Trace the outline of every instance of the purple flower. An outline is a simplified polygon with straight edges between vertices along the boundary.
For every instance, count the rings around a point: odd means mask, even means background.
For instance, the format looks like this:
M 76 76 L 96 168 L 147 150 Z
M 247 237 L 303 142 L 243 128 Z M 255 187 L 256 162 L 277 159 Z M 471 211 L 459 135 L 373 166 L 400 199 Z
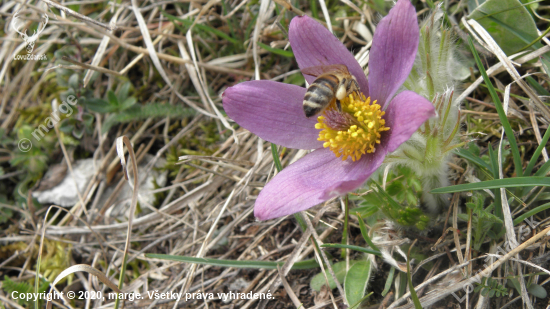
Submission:
M 227 89 L 223 95 L 223 106 L 228 115 L 240 125 L 267 141 L 290 148 L 316 149 L 286 168 L 269 182 L 260 193 L 255 205 L 254 213 L 259 220 L 266 220 L 291 214 L 308 209 L 331 198 L 354 190 L 361 186 L 382 163 L 386 155 L 394 151 L 404 142 L 429 118 L 436 115 L 432 103 L 412 91 L 404 91 L 393 97 L 411 71 L 419 42 L 419 31 L 415 9 L 408 0 L 399 0 L 393 9 L 380 22 L 374 34 L 370 55 L 368 82 L 361 67 L 345 46 L 323 26 L 307 16 L 295 17 L 290 24 L 289 39 L 300 69 L 314 66 L 344 64 L 355 77 L 364 96 L 351 96 L 342 100 L 342 112 L 330 107 L 319 117 L 305 118 L 302 103 L 307 89 L 298 86 L 270 81 L 252 81 L 241 83 Z M 311 84 L 316 78 L 305 74 L 306 81 Z M 364 120 L 367 115 L 373 119 Z

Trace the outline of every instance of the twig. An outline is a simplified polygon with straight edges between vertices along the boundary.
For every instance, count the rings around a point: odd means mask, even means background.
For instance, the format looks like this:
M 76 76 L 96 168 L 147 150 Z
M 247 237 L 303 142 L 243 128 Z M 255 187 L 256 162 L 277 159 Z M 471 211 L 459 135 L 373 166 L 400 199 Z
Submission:
M 66 56 L 63 56 L 62 59 L 66 61 L 86 69 L 94 70 L 102 73 L 115 75 L 116 76 L 123 76 L 119 72 L 111 70 L 96 66 L 90 65 L 73 60 Z
M 101 27 L 106 29 L 110 31 L 112 31 L 116 30 L 116 26 L 115 25 L 109 26 L 83 15 L 63 6 L 54 2 L 50 0 L 43 0 L 45 3 L 56 8 L 61 11 L 78 19 L 80 19 L 84 21 Z

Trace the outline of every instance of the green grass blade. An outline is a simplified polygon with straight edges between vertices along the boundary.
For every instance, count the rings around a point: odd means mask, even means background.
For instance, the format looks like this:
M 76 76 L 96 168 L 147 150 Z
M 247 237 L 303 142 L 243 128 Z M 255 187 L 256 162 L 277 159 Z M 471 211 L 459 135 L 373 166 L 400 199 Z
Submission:
M 487 171 L 491 171 L 491 168 L 487 163 L 477 156 L 476 156 L 469 151 L 465 149 L 458 149 L 453 152 L 458 155 L 479 166 L 480 167 L 487 169 Z
M 285 262 L 257 261 L 235 260 L 223 260 L 207 258 L 202 258 L 183 256 L 179 256 L 163 254 L 145 254 L 146 257 L 189 263 L 222 267 L 229 267 L 245 269 L 245 268 L 252 269 L 276 269 L 283 266 Z M 319 266 L 315 260 L 313 259 L 295 263 L 291 269 L 297 270 L 302 269 L 309 269 L 318 268 Z
M 550 160 L 541 166 L 541 167 L 535 174 L 535 176 L 545 176 L 550 170 Z
M 547 173 L 550 172 L 550 160 L 549 160 L 540 167 L 538 171 L 533 175 L 536 177 L 542 177 L 546 176 Z M 524 192 L 528 192 L 532 190 L 534 188 L 532 187 L 525 187 L 523 191 Z
M 282 166 L 280 161 L 278 152 L 277 147 L 275 144 L 271 143 L 271 148 L 273 160 L 276 168 L 278 172 L 282 172 Z M 295 219 L 297 220 L 302 230 L 303 231 L 307 230 L 307 225 L 299 214 L 294 214 Z
M 528 82 L 539 94 L 540 95 L 550 96 L 550 92 L 549 92 L 542 86 L 531 76 L 526 76 L 526 78 L 525 78 Z
M 366 226 L 359 212 L 357 212 L 356 215 L 357 215 L 360 227 L 361 233 L 364 239 L 370 247 L 374 249 L 379 251 L 379 248 L 375 245 L 374 244 L 370 238 L 367 231 Z
M 522 48 L 516 52 L 514 54 L 525 50 L 536 44 L 547 35 L 550 31 L 550 27 L 538 37 L 533 40 L 527 45 Z
M 341 243 L 342 245 L 346 245 L 347 243 L 348 235 L 348 231 L 349 211 L 349 199 L 347 194 L 346 193 L 345 200 L 345 213 L 343 230 L 342 235 L 342 239 Z M 341 249 L 341 257 L 343 260 L 346 256 L 346 249 Z
M 388 277 L 385 284 L 384 290 L 383 290 L 381 295 L 384 297 L 385 297 L 390 290 L 392 286 L 394 276 L 395 272 L 395 267 L 391 267 L 390 270 Z
M 498 157 L 498 153 L 495 152 L 491 144 L 489 144 L 488 149 L 488 155 L 490 160 L 491 166 L 491 170 L 493 178 L 499 178 L 499 174 Z
M 239 41 L 231 37 L 222 31 L 210 27 L 202 24 L 201 24 L 196 23 L 195 27 L 204 31 L 209 32 L 213 34 L 234 44 L 237 44 Z M 186 27 L 190 27 L 193 23 L 193 21 L 185 19 L 181 19 L 175 16 L 169 14 L 163 11 L 162 14 L 176 25 L 175 21 L 181 22 Z M 186 32 L 188 30 L 186 30 L 182 32 Z
M 513 220 L 514 226 L 518 225 L 520 223 L 527 218 L 532 216 L 540 212 L 550 208 L 550 203 L 546 203 L 531 210 L 527 212 Z
M 498 155 L 498 154 L 494 152 L 491 144 L 489 144 L 488 148 L 489 156 L 492 168 L 491 168 L 493 176 L 493 179 L 497 179 L 499 178 Z M 502 220 L 504 220 L 503 210 L 500 189 L 495 189 L 494 188 L 493 193 L 495 197 L 494 200 L 496 206 L 494 211 L 496 216 Z
M 550 76 L 550 63 L 541 56 L 539 56 L 539 59 L 542 65 L 543 71 L 547 74 L 545 75 Z
M 292 51 L 289 51 L 281 49 L 273 48 L 268 45 L 264 44 L 265 43 L 258 42 L 258 45 L 264 49 L 276 54 L 286 57 L 290 58 L 294 58 L 294 55 Z
M 526 168 L 525 169 L 525 175 L 529 176 L 531 173 L 539 157 L 543 150 L 548 144 L 548 143 L 550 136 L 550 128 L 547 128 L 545 133 L 541 141 L 541 142 L 535 151 Z
M 428 5 L 430 9 L 435 9 L 435 4 L 434 6 L 433 0 L 426 0 L 426 2 Z
M 281 172 L 282 168 L 281 162 L 280 162 L 278 153 L 277 148 L 277 147 L 275 144 L 271 143 L 271 149 L 274 163 L 276 168 L 278 172 Z
M 410 257 L 409 259 L 411 247 L 407 255 L 407 263 L 406 261 L 407 269 L 407 279 L 409 287 L 409 289 L 415 308 L 416 309 L 423 309 L 415 290 L 412 281 L 412 276 L 410 268 Z
M 256 20 L 258 16 L 258 14 L 255 14 L 250 22 L 247 27 L 245 31 L 244 38 L 250 38 L 250 35 L 253 27 L 256 23 Z
M 501 102 L 487 74 L 479 56 L 477 52 L 474 47 L 472 40 L 470 36 L 468 36 L 468 42 L 469 44 L 479 70 L 485 82 L 488 87 L 490 94 L 493 100 L 506 135 L 509 141 L 513 157 L 515 171 L 517 176 L 520 177 L 523 175 L 522 168 L 522 163 L 521 158 L 515 136 L 513 131 L 507 118 L 505 113 Z
M 463 184 L 434 189 L 430 192 L 433 194 L 450 193 L 488 189 L 518 187 L 541 186 L 550 186 L 550 177 L 515 177 L 513 178 L 497 179 L 485 181 L 474 183 Z
M 332 244 L 324 244 L 320 246 L 322 247 L 331 248 L 340 248 L 349 249 L 361 252 L 372 254 L 379 256 L 382 256 L 380 251 L 369 249 L 363 247 L 352 245 Z

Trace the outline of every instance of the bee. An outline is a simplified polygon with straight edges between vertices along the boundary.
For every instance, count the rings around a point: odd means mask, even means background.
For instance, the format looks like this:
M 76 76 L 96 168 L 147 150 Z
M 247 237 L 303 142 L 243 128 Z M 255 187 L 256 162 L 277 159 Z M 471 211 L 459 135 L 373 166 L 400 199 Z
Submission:
M 340 101 L 353 92 L 359 92 L 359 86 L 354 76 L 349 73 L 347 66 L 340 64 L 334 64 L 336 65 L 314 66 L 303 69 L 301 73 L 312 76 L 317 77 L 313 83 L 309 86 L 304 97 L 303 104 L 304 114 L 309 118 L 320 113 L 333 102 L 336 101 L 337 108 L 341 111 Z

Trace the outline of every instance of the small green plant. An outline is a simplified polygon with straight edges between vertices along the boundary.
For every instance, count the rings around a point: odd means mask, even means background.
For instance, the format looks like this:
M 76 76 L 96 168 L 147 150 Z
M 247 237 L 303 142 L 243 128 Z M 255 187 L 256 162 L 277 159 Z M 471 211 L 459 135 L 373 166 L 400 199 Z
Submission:
M 484 241 L 486 235 L 492 236 L 490 237 L 496 240 L 497 235 L 491 230 L 494 224 L 503 224 L 502 220 L 492 214 L 494 208 L 494 204 L 491 204 L 485 208 L 484 204 L 486 197 L 481 193 L 477 193 L 472 197 L 471 202 L 466 203 L 468 210 L 468 214 L 459 214 L 459 218 L 463 219 L 464 221 L 468 221 L 470 213 L 472 215 L 473 235 L 473 247 L 475 251 L 479 251 L 481 246 Z
M 475 283 L 478 284 L 474 290 L 476 292 L 480 292 L 482 296 L 491 298 L 495 296 L 498 297 L 504 296 L 508 295 L 507 289 L 496 280 L 491 278 L 483 277 L 479 283 Z
M 546 299 L 547 297 L 547 293 L 544 287 L 541 286 L 535 283 L 531 282 L 532 283 L 526 283 L 526 286 L 527 292 L 538 298 L 542 299 Z M 517 293 L 521 295 L 522 291 L 520 283 L 517 276 L 510 276 L 512 277 L 507 277 L 507 285 L 510 287 L 514 288 L 517 292 Z
M 108 132 L 111 127 L 119 123 L 125 123 L 137 120 L 144 120 L 150 118 L 166 117 L 175 118 L 186 118 L 195 115 L 195 110 L 177 105 L 178 106 L 156 103 L 151 103 L 144 105 L 137 104 L 137 99 L 129 94 L 131 90 L 131 84 L 126 81 L 120 88 L 116 94 L 111 90 L 107 91 L 107 95 L 106 99 L 91 98 L 85 99 L 84 103 L 87 108 L 92 111 L 104 114 L 110 114 L 105 120 L 102 127 L 102 133 Z
M 106 99 L 92 98 L 85 100 L 85 104 L 88 109 L 95 112 L 102 113 L 119 113 L 124 111 L 128 109 L 134 105 L 138 100 L 134 97 L 129 97 L 130 86 L 131 86 L 130 82 L 125 82 L 120 88 L 120 89 L 116 95 L 112 90 L 108 90 Z
M 34 293 L 34 285 L 26 281 L 16 282 L 12 280 L 7 276 L 5 274 L 2 284 L 2 288 L 6 294 L 11 295 L 14 291 L 17 295 L 21 294 Z M 49 286 L 49 282 L 43 279 L 42 279 L 38 288 L 38 293 L 42 293 L 46 292 Z M 31 308 L 33 301 L 31 300 L 21 299 L 21 297 L 18 297 L 18 303 L 27 307 L 27 308 Z M 41 304 L 44 301 L 41 299 L 39 299 L 39 307 L 42 307 Z

